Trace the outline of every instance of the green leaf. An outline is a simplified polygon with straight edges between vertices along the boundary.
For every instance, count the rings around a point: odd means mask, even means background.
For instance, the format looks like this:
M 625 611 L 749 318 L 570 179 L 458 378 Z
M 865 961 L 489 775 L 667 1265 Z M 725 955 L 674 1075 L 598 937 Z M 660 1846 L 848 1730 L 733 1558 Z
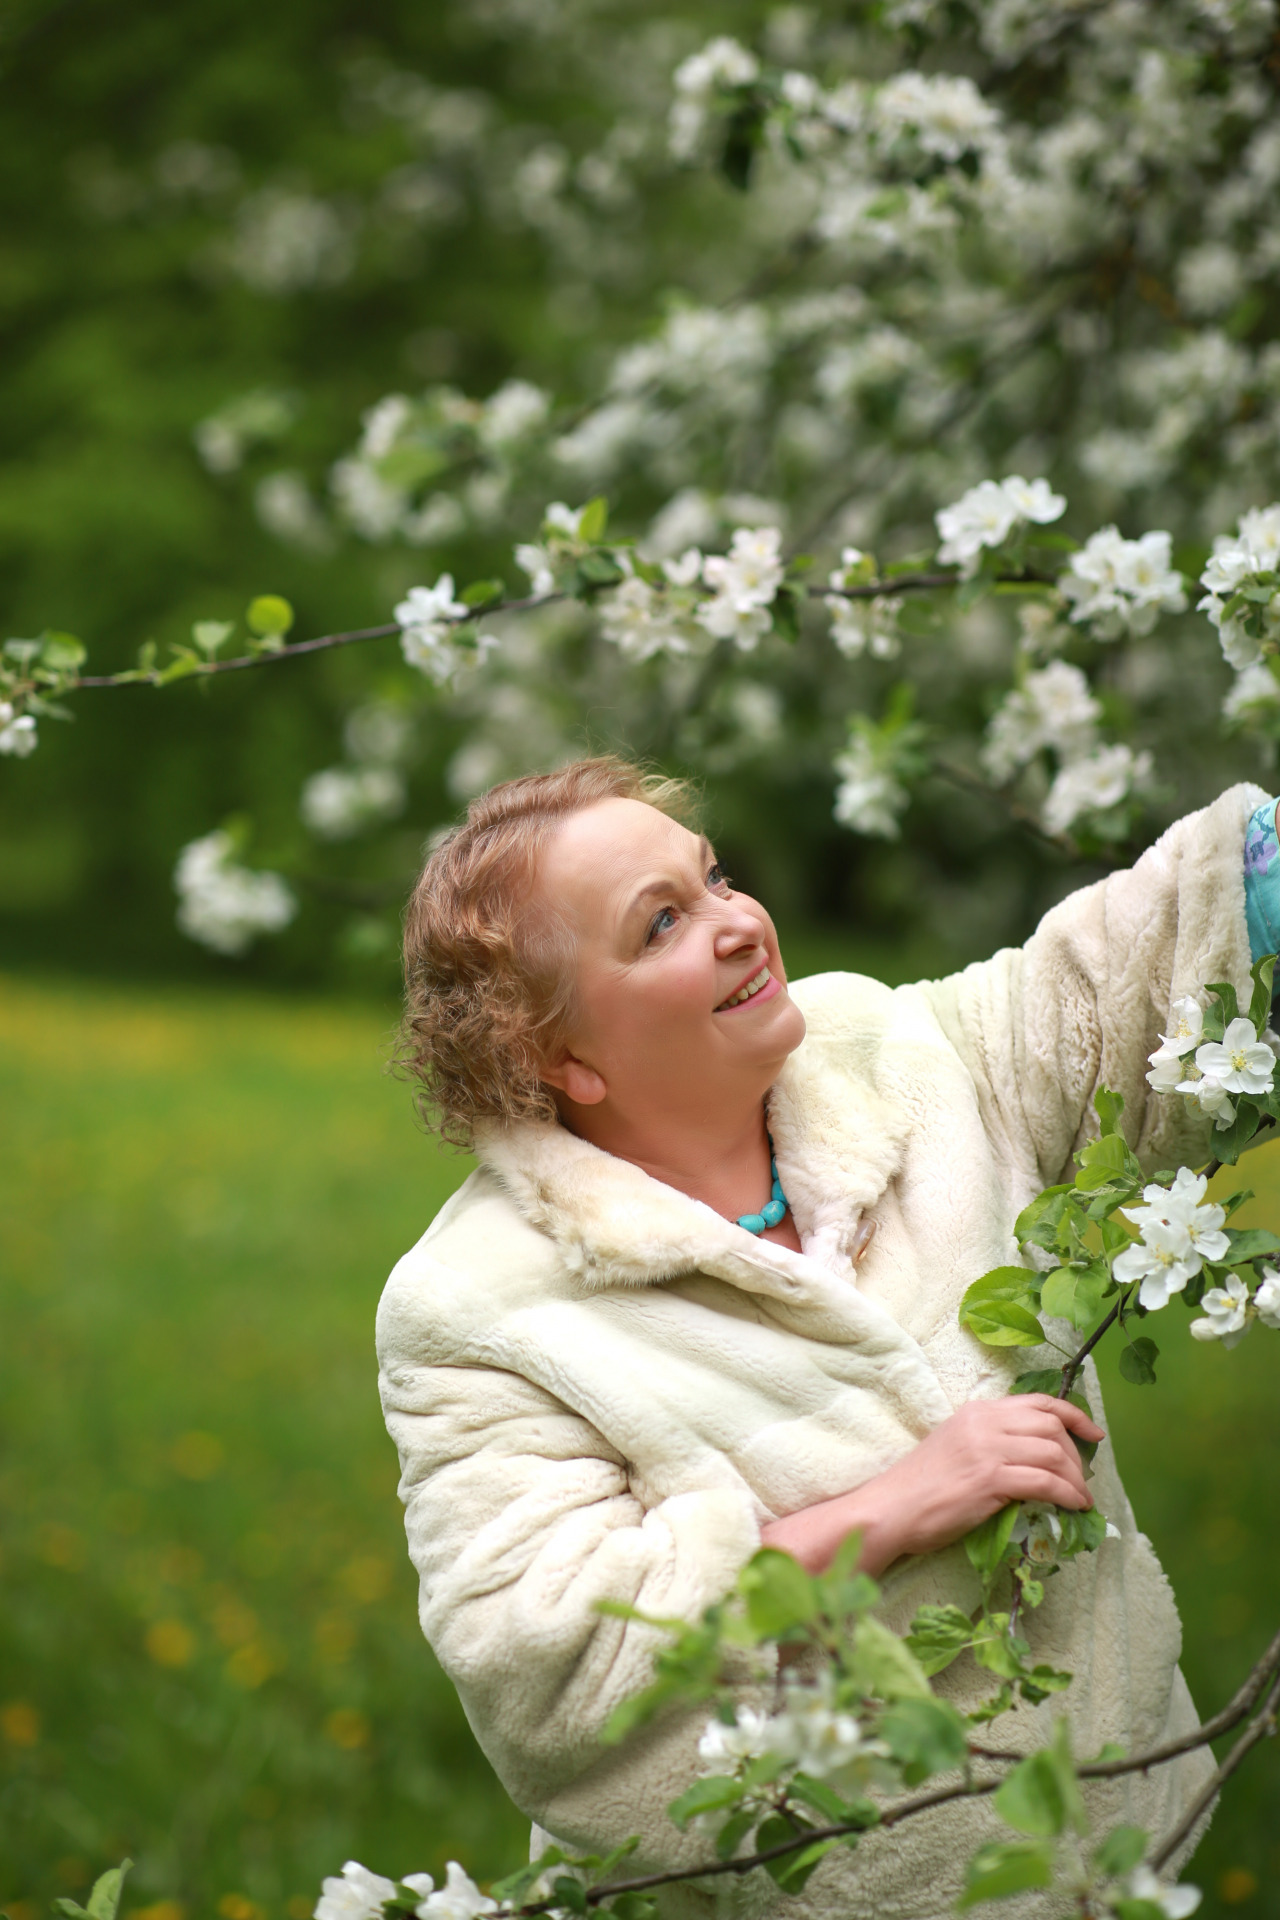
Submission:
M 1130 1825 L 1119 1825 L 1095 1848 L 1093 1856 L 1094 1862 L 1099 1871 L 1111 1877 L 1120 1877 L 1131 1872 L 1143 1859 L 1149 1838 L 1146 1830 Z
M 1018 1273 L 1026 1279 L 1026 1269 L 1000 1268 L 985 1276 L 966 1291 L 959 1312 L 960 1325 L 972 1332 L 986 1345 L 999 1347 L 1043 1345 L 1046 1338 L 1043 1327 L 1028 1303 L 1035 1298 L 1023 1288 L 1023 1300 L 1011 1297 L 1011 1283 L 1002 1283 L 997 1276 Z
M 1105 1136 L 1119 1133 L 1119 1121 L 1125 1104 L 1122 1096 L 1110 1090 L 1104 1085 L 1100 1085 L 1095 1094 L 1093 1104 L 1099 1118 L 1101 1136 Z
M 1010 1615 L 998 1612 L 985 1614 L 977 1625 L 973 1642 L 973 1656 L 980 1666 L 1006 1680 L 1020 1680 L 1029 1670 L 1027 1663 L 1030 1649 L 1024 1640 L 1010 1634 Z
M 1155 1341 L 1148 1337 L 1142 1336 L 1133 1340 L 1122 1349 L 1119 1356 L 1119 1370 L 1123 1378 L 1135 1385 L 1151 1385 L 1156 1383 L 1155 1364 L 1159 1351 Z
M 1239 1013 L 1237 997 L 1234 986 L 1228 982 L 1206 983 L 1205 992 L 1217 998 L 1220 1003 L 1222 1019 L 1225 1027 L 1238 1017 Z
M 192 627 L 192 637 L 198 649 L 208 659 L 212 659 L 234 630 L 234 623 L 215 620 L 196 621 Z
M 1118 1920 L 1166 1920 L 1166 1910 L 1159 1902 L 1129 1898 L 1118 1898 L 1111 1901 L 1111 1910 Z
M 803 1773 L 796 1773 L 787 1785 L 787 1798 L 797 1801 L 819 1815 L 826 1823 L 837 1824 L 850 1819 L 853 1809 L 840 1793 L 823 1781 L 815 1779 Z
M 995 1808 L 1005 1822 L 1020 1832 L 1042 1838 L 1059 1836 L 1067 1824 L 1067 1813 L 1060 1788 L 1057 1769 L 1049 1752 L 1039 1751 L 1016 1765 L 994 1796 Z
M 1033 1704 L 1037 1704 L 1054 1693 L 1066 1690 L 1072 1683 L 1074 1676 L 1072 1672 L 1054 1669 L 1044 1664 L 1038 1664 L 1020 1677 L 1018 1684 L 1023 1697 Z
M 1082 1510 L 1059 1509 L 1061 1536 L 1057 1548 L 1059 1560 L 1070 1558 L 1083 1551 L 1096 1551 L 1106 1539 L 1106 1518 L 1096 1507 Z
M 623 570 L 608 552 L 589 552 L 580 559 L 577 569 L 579 578 L 593 587 L 613 586 L 624 578 Z
M 578 538 L 584 545 L 593 546 L 603 538 L 608 524 L 608 502 L 604 495 L 593 497 L 580 511 L 578 523 Z
M 64 1897 L 54 1898 L 52 1905 L 53 1912 L 61 1916 L 61 1920 L 87 1920 L 86 1910 L 73 1900 Z
M 107 1870 L 95 1882 L 86 1904 L 86 1910 L 91 1920 L 114 1920 L 119 1907 L 124 1881 L 133 1863 L 127 1858 L 116 1867 Z
M 1081 1333 L 1088 1333 L 1101 1315 L 1104 1290 L 1111 1284 L 1110 1272 L 1105 1264 L 1097 1263 L 1086 1266 L 1062 1266 L 1047 1275 L 1042 1288 L 1041 1310 L 1049 1316 L 1066 1320 Z
M 982 1902 L 999 1899 L 1027 1891 L 1047 1888 L 1051 1885 L 1054 1860 L 1054 1849 L 1043 1842 L 1024 1842 L 989 1843 L 976 1851 L 967 1865 L 965 1887 L 956 1905 L 962 1912 Z
M 752 1805 L 743 1808 L 729 1818 L 716 1836 L 715 1849 L 718 1858 L 723 1860 L 731 1857 L 756 1825 L 760 1817 L 759 1806 Z
M 750 1624 L 759 1638 L 775 1638 L 809 1623 L 815 1615 L 817 1603 L 813 1579 L 792 1556 L 773 1548 L 762 1548 L 749 1560 L 739 1576 L 738 1586 L 745 1599 Z
M 500 578 L 490 578 L 473 582 L 465 588 L 460 596 L 462 603 L 472 609 L 484 608 L 502 600 L 506 590 L 505 582 Z
M 710 1776 L 696 1781 L 667 1806 L 668 1816 L 682 1832 L 694 1817 L 734 1805 L 742 1798 L 743 1784 L 734 1776 Z
M 1266 954 L 1255 962 L 1251 970 L 1251 977 L 1254 984 L 1249 1009 L 1249 1017 L 1260 1033 L 1269 1025 L 1272 1001 L 1274 972 L 1277 958 L 1276 954 Z
M 794 1894 L 801 1892 L 813 1872 L 827 1854 L 841 1842 L 833 1837 L 814 1842 L 793 1855 L 771 1864 L 766 1869 L 785 1893 Z
M 1280 1236 L 1266 1229 L 1227 1229 L 1227 1235 L 1230 1245 L 1230 1251 L 1226 1262 L 1219 1263 L 1224 1265 L 1253 1260 L 1264 1255 L 1272 1255 L 1280 1251 Z
M 969 1560 L 987 1585 L 1003 1562 L 1012 1530 L 1020 1510 L 1020 1503 L 1014 1502 L 1007 1505 L 971 1531 L 965 1536 L 964 1545 Z
M 954 1708 L 939 1699 L 906 1699 L 898 1702 L 884 1715 L 881 1725 L 881 1736 L 902 1768 L 904 1781 L 909 1786 L 917 1785 L 935 1774 L 963 1766 L 967 1758 L 968 1744 L 964 1723 Z
M 73 674 L 78 672 L 87 658 L 87 649 L 77 637 L 67 633 L 50 631 L 43 635 L 40 644 L 40 661 L 45 668 L 57 674 Z
M 1014 1233 L 1019 1244 L 1032 1244 L 1051 1250 L 1057 1245 L 1059 1229 L 1063 1214 L 1075 1189 L 1072 1183 L 1049 1187 L 1025 1207 L 1015 1220 Z
M 971 1621 L 963 1610 L 953 1605 L 942 1606 L 926 1605 L 917 1610 L 905 1642 L 925 1674 L 931 1677 L 949 1666 L 971 1641 L 973 1629 Z
M 251 632 L 261 637 L 267 637 L 287 634 L 294 622 L 294 612 L 290 603 L 281 596 L 268 594 L 255 597 L 248 607 L 246 620 Z
M 617 1920 L 657 1920 L 658 1910 L 656 1898 L 640 1891 L 628 1891 L 615 1896 L 597 1907 L 597 1911 L 603 1910 L 613 1914 Z
M 564 1862 L 567 1857 L 562 1849 L 555 1845 L 543 1851 L 537 1860 L 525 1865 L 493 1883 L 490 1889 L 492 1896 L 500 1902 L 509 1902 L 513 1905 L 521 1904 L 526 1892 L 545 1871 Z
M 1018 1375 L 1009 1389 L 1011 1395 L 1042 1393 L 1056 1396 L 1062 1381 L 1061 1369 L 1057 1368 L 1028 1370 Z
M 927 1677 L 904 1641 L 873 1616 L 867 1615 L 858 1622 L 849 1666 L 851 1679 L 861 1691 L 891 1702 L 906 1699 L 932 1699 L 932 1694 Z
M 580 1880 L 570 1875 L 559 1875 L 552 1882 L 552 1891 L 560 1905 L 575 1913 L 584 1914 L 588 1911 L 585 1889 Z

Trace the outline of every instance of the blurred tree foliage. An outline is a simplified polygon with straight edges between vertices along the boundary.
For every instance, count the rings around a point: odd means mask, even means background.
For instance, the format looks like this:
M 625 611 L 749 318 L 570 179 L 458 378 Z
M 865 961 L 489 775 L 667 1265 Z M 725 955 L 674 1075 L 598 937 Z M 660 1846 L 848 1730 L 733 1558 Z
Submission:
M 459 175 L 435 216 L 367 230 L 352 270 L 327 284 L 322 270 L 286 286 L 252 285 L 218 258 L 239 207 L 264 187 L 318 191 L 357 217 L 372 188 L 413 157 L 403 127 L 359 113 L 352 77 L 376 60 L 424 75 L 431 85 L 497 102 L 503 119 L 485 133 L 495 152 L 527 153 L 547 128 L 580 143 L 606 126 L 586 71 L 566 76 L 495 8 L 369 0 L 284 0 L 269 9 L 235 0 L 170 11 L 68 0 L 14 10 L 0 40 L 4 141 L 0 145 L 0 563 L 5 631 L 20 635 L 53 624 L 85 637 L 94 671 L 128 664 L 143 638 L 184 639 L 194 618 L 233 616 L 266 587 L 289 596 L 302 634 L 370 623 L 424 570 L 420 557 L 348 544 L 330 555 L 282 547 L 255 518 L 251 487 L 204 470 L 192 441 L 196 424 L 240 394 L 266 388 L 296 405 L 287 458 L 317 476 L 349 442 L 358 414 L 391 387 L 444 379 L 481 394 L 515 371 L 569 395 L 635 322 L 639 288 L 625 270 L 569 279 L 516 219 L 500 225 Z M 207 972 L 220 966 L 174 932 L 170 870 L 179 847 L 223 816 L 250 811 L 264 859 L 294 838 L 302 778 L 337 755 L 340 719 L 358 693 L 413 681 L 391 640 L 366 651 L 161 695 L 143 688 L 78 700 L 74 727 L 48 727 L 33 761 L 0 763 L 0 933 L 9 957 L 124 970 Z M 448 720 L 438 722 L 413 773 L 413 827 L 365 857 L 368 904 L 393 901 L 425 830 L 454 814 L 440 771 L 458 736 Z M 317 932 L 316 911 L 249 963 L 269 977 L 310 977 L 344 960 Z M 660 248 L 698 250 L 699 227 L 742 218 L 727 187 L 688 193 Z M 624 33 L 662 36 L 674 58 L 741 11 L 700 4 L 677 27 L 630 7 Z M 334 893 L 317 873 L 314 909 L 339 927 L 367 900 Z M 641 248 L 637 270 L 680 278 L 681 254 Z M 858 863 L 859 848 L 831 827 L 828 852 L 842 876 Z M 269 441 L 248 454 L 249 477 L 280 463 Z M 595 740 L 615 742 L 603 715 Z

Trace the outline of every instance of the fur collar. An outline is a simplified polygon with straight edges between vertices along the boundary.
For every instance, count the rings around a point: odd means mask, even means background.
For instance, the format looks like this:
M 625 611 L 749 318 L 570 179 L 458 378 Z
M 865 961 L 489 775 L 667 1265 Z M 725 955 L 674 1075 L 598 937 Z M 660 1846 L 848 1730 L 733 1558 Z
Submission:
M 910 1121 L 909 1110 L 877 1088 L 875 1075 L 894 997 L 877 983 L 862 980 L 857 1033 L 845 1031 L 826 1003 L 837 979 L 847 996 L 850 976 L 827 976 L 803 983 L 796 995 L 812 1024 L 809 1036 L 787 1063 L 769 1098 L 770 1124 L 780 1173 L 806 1251 L 803 1256 L 753 1236 L 707 1207 L 552 1123 L 532 1122 L 477 1128 L 476 1151 L 528 1221 L 555 1241 L 571 1276 L 586 1290 L 654 1285 L 695 1270 L 710 1273 L 746 1289 L 798 1300 L 812 1297 L 817 1268 L 846 1281 L 866 1236 L 862 1222 L 897 1170 Z

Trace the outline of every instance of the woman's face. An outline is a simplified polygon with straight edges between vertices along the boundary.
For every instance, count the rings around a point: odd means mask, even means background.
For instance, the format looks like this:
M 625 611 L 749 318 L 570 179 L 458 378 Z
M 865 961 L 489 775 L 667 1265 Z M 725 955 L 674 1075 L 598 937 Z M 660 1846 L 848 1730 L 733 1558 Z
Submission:
M 568 817 L 543 852 L 538 891 L 566 920 L 576 940 L 576 1016 L 565 1062 L 552 1063 L 546 1078 L 574 1103 L 592 1105 L 608 1101 L 620 1118 L 642 1126 L 673 1110 L 759 1100 L 805 1034 L 803 1015 L 790 999 L 773 924 L 765 909 L 726 880 L 707 841 L 643 802 L 612 797 Z

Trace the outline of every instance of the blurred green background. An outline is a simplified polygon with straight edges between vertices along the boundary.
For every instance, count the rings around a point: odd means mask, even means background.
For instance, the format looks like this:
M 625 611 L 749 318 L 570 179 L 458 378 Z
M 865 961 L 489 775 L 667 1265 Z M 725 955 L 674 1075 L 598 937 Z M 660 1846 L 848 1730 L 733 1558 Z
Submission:
M 93 1875 L 128 1851 L 138 1862 L 127 1908 L 159 1920 L 307 1920 L 322 1876 L 352 1855 L 385 1872 L 438 1871 L 450 1853 L 483 1878 L 520 1861 L 528 1834 L 473 1744 L 456 1701 L 420 1636 L 395 1490 L 396 1464 L 377 1409 L 371 1327 L 381 1281 L 467 1167 L 416 1132 L 406 1087 L 384 1073 L 393 1009 L 257 995 L 46 984 L 0 977 L 0 1110 L 8 1117 L 0 1195 L 4 1234 L 0 1359 L 0 1903 L 12 1920 L 42 1920 L 51 1896 L 83 1893 Z M 1159 1389 L 1143 1392 L 1110 1376 L 1108 1414 L 1137 1513 L 1165 1561 L 1184 1613 L 1188 1678 L 1205 1712 L 1226 1701 L 1277 1623 L 1280 1565 L 1274 1339 L 1257 1331 L 1234 1353 L 1194 1348 L 1174 1308 Z M 1238 1777 L 1193 1868 L 1210 1912 L 1280 1913 L 1279 1758 L 1269 1746 Z M 1280 1208 L 1280 1159 L 1266 1149 L 1250 1170 L 1254 1216 Z M 797 971 L 842 957 L 790 942 Z
M 385 1871 L 439 1870 L 450 1852 L 482 1878 L 518 1860 L 526 1840 L 421 1639 L 374 1380 L 372 1317 L 382 1280 L 466 1169 L 416 1132 L 406 1089 L 381 1073 L 394 1023 L 389 963 L 329 940 L 348 910 L 321 858 L 298 925 L 243 963 L 255 993 L 174 930 L 170 872 L 179 847 L 240 808 L 254 813 L 262 862 L 298 857 L 297 793 L 304 776 L 335 758 L 351 703 L 407 680 L 390 643 L 196 688 L 80 697 L 74 727 L 44 726 L 36 757 L 0 767 L 0 1904 L 13 1920 L 37 1920 L 127 1851 L 139 1861 L 125 1906 L 151 1920 L 306 1920 L 322 1877 L 352 1854 Z M 644 286 L 604 274 L 570 299 L 529 230 L 496 224 L 465 176 L 435 225 L 378 228 L 349 275 L 268 294 L 217 265 L 245 194 L 282 185 L 360 205 L 410 154 L 396 128 L 353 110 L 351 73 L 379 59 L 500 102 L 487 164 L 553 130 L 579 149 L 604 130 L 606 90 L 504 32 L 512 4 L 423 5 L 421 0 L 218 0 L 161 9 L 86 0 L 11 0 L 0 19 L 0 607 L 8 635 L 65 627 L 85 637 L 95 670 L 130 664 L 139 641 L 184 639 L 193 618 L 234 616 L 262 590 L 288 594 L 307 634 L 378 619 L 426 565 L 420 555 L 348 543 L 330 555 L 281 546 L 252 513 L 252 486 L 286 455 L 264 444 L 231 479 L 199 465 L 192 429 L 231 397 L 265 386 L 297 399 L 286 458 L 315 487 L 380 394 L 447 378 L 474 395 L 517 373 L 572 401 L 662 288 L 697 277 L 700 241 L 745 216 L 721 183 L 691 184 L 630 237 Z M 1112 1384 L 1110 1414 L 1136 1507 L 1168 1566 L 1186 1617 L 1188 1676 L 1206 1710 L 1232 1691 L 1276 1619 L 1278 1449 L 1272 1347 L 1257 1333 L 1234 1355 L 1172 1340 L 1158 1393 Z M 1043 856 L 1000 867 L 964 797 L 950 799 L 934 829 L 949 876 L 926 948 L 897 938 L 922 895 L 902 854 L 862 844 L 829 824 L 829 780 L 771 787 L 759 768 L 715 788 L 733 870 L 804 923 L 790 947 L 796 971 L 848 963 L 900 979 L 1026 930 Z M 1280 1765 L 1267 1750 L 1236 1784 L 1195 1867 L 1209 1913 L 1280 1914 Z M 455 720 L 428 716 L 412 781 L 412 829 L 369 854 L 361 878 L 391 901 L 425 831 L 454 811 L 441 769 L 460 740 Z M 668 63 L 717 29 L 750 36 L 770 7 L 697 0 L 681 9 Z M 886 932 L 878 949 L 812 924 L 849 922 L 854 904 Z M 665 10 L 636 0 L 626 30 L 664 32 Z M 1272 1223 L 1280 1206 L 1280 1166 L 1266 1175 Z

